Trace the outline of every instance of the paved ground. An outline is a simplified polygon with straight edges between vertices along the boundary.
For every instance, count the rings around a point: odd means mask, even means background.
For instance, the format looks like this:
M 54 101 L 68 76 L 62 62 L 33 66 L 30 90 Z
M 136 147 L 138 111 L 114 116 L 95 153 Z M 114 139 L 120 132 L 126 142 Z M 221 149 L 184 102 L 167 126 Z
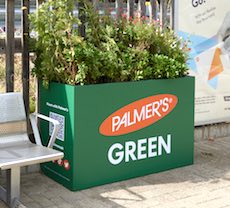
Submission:
M 222 138 L 206 141 L 200 141 L 195 143 L 195 163 L 194 165 L 147 176 L 112 184 L 101 186 L 78 192 L 71 192 L 48 178 L 41 174 L 30 174 L 22 177 L 22 197 L 21 201 L 29 208 L 155 208 L 220 208 L 230 208 L 230 137 L 226 138 Z M 0 200 L 0 208 L 6 207 Z

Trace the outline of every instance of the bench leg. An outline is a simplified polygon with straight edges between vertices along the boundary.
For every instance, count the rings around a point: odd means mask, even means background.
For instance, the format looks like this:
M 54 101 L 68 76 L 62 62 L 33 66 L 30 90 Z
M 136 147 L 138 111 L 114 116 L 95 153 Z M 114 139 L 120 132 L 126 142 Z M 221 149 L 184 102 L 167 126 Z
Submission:
M 4 201 L 6 203 L 7 202 L 6 197 L 7 199 L 6 195 L 6 191 L 1 185 L 0 187 L 0 199 Z
M 6 186 L 7 198 L 7 204 L 11 206 L 9 207 L 13 207 L 15 202 L 20 199 L 20 167 L 14 167 L 14 168 L 7 170 L 7 182 Z

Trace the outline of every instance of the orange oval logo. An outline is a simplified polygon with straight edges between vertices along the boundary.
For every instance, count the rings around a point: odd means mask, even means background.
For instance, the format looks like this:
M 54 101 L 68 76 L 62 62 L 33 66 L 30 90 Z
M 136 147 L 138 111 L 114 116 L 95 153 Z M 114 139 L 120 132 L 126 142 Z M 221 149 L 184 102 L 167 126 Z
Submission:
M 161 95 L 156 95 L 145 98 L 134 102 L 127 105 L 113 113 L 107 118 L 104 121 L 101 125 L 99 131 L 102 135 L 109 136 L 115 136 L 127 134 L 141 129 L 146 127 L 156 122 L 164 117 L 172 111 L 175 107 L 177 105 L 178 99 L 175 95 L 167 94 L 159 94 Z

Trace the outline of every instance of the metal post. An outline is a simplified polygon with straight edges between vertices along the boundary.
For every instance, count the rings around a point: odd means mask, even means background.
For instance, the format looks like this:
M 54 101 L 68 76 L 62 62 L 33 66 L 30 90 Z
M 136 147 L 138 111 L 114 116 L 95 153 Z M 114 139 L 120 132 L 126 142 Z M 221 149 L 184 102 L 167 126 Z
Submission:
M 162 26 L 163 27 L 164 27 L 167 21 L 167 1 L 165 0 L 161 0 L 160 3 L 160 19 Z
M 38 79 L 36 77 L 36 98 L 37 102 L 36 103 L 36 107 L 35 111 L 38 112 L 40 112 L 40 94 L 39 90 L 40 84 Z M 41 0 L 36 0 L 36 9 L 38 9 L 40 4 L 42 3 Z M 39 126 L 40 126 L 39 120 L 38 122 Z M 35 140 L 34 138 L 34 142 L 35 144 Z M 32 140 L 31 137 L 30 140 Z
M 29 113 L 29 71 L 29 24 L 28 20 L 29 8 L 29 0 L 22 0 L 22 16 L 21 20 L 22 24 L 22 36 L 21 40 L 22 52 L 22 75 L 23 91 L 23 95 L 27 117 L 28 117 Z
M 78 4 L 79 18 L 82 24 L 79 26 L 79 34 L 83 37 L 85 37 L 86 36 L 85 25 L 86 18 L 84 10 L 84 5 L 83 1 L 80 1 Z
M 117 18 L 120 18 L 122 14 L 123 10 L 123 6 L 122 8 L 123 4 L 123 1 L 121 0 L 116 0 L 116 10 Z
M 140 13 L 140 17 L 146 16 L 146 5 L 145 4 L 146 0 L 139 0 L 138 5 L 138 9 Z
M 152 18 L 153 20 L 157 20 L 157 5 L 156 0 L 150 0 L 152 11 Z
M 7 203 L 12 207 L 16 200 L 19 200 L 20 196 L 20 167 L 16 167 L 11 169 L 10 169 L 6 171 L 7 177 L 7 188 L 6 186 L 7 194 Z
M 4 201 L 6 204 L 7 202 L 7 197 L 5 187 L 4 189 L 1 185 L 0 188 L 0 199 Z
M 128 0 L 127 5 L 127 17 L 128 19 L 133 18 L 134 18 L 134 0 Z
M 9 92 L 13 92 L 14 90 L 14 53 L 15 47 L 14 34 L 15 24 L 14 26 L 15 14 L 14 7 L 15 1 L 13 0 L 5 0 L 6 4 L 6 43 L 5 41 L 6 50 L 5 48 L 6 54 L 6 91 Z
M 15 41 L 14 46 L 15 46 L 14 51 L 16 53 L 21 53 L 21 38 L 14 38 L 14 43 Z M 6 54 L 6 45 L 5 41 L 6 43 L 5 39 L 0 39 L 0 54 Z
M 175 4 L 175 0 L 171 0 L 170 9 L 170 25 L 172 29 L 174 29 L 175 23 L 175 7 L 174 9 Z

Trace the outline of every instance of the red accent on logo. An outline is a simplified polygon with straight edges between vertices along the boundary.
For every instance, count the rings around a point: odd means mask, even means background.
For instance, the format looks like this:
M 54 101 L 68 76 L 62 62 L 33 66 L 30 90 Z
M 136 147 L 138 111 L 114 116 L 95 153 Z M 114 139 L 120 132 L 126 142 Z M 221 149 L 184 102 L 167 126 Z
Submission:
M 67 171 L 68 170 L 70 169 L 70 165 L 68 160 L 64 160 L 64 167 Z
M 57 162 L 59 166 L 62 166 L 63 164 L 63 160 L 61 159 L 60 158 Z

